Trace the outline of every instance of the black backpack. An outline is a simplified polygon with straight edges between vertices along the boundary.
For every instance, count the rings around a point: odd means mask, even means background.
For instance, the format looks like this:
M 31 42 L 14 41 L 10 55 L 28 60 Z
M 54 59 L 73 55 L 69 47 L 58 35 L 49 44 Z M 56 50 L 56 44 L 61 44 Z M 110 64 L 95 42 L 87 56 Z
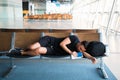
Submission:
M 89 43 L 87 47 L 86 52 L 88 53 L 92 56 L 96 57 L 105 56 L 106 49 L 105 45 L 101 42 L 97 41 L 93 41 L 89 42 Z

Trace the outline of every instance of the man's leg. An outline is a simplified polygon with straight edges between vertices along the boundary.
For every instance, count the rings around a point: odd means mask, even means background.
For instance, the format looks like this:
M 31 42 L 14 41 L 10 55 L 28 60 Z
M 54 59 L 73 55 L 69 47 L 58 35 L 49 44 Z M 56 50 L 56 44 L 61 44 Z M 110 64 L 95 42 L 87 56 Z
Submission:
M 24 51 L 34 50 L 42 46 L 39 44 L 41 43 L 37 42 L 31 45 L 26 49 Z
M 39 47 L 33 50 L 26 51 L 22 51 L 21 54 L 24 55 L 36 56 L 42 54 L 46 54 L 47 52 L 47 48 L 43 47 Z
M 45 47 L 41 47 L 40 43 L 38 42 L 35 43 L 29 46 L 29 49 L 26 50 L 22 50 L 14 49 L 11 51 L 9 51 L 11 52 L 6 55 L 12 57 L 23 55 L 25 55 L 36 56 L 40 54 L 44 54 L 48 51 L 47 50 Z
M 23 55 L 27 55 L 36 56 L 42 54 L 46 54 L 47 50 L 45 47 L 41 47 L 40 43 L 38 42 L 37 42 L 33 44 L 28 47 L 29 50 L 25 51 L 22 51 L 21 54 Z

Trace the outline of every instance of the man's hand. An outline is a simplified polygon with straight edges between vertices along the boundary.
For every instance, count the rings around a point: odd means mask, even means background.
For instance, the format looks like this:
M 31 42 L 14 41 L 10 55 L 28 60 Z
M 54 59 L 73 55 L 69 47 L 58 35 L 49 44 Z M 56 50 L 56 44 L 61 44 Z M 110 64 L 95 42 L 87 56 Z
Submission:
M 90 58 L 93 64 L 96 64 L 97 63 L 97 59 L 94 57 L 92 57 Z
M 76 51 L 73 51 L 72 54 L 74 57 L 78 57 L 76 56 L 78 55 Z

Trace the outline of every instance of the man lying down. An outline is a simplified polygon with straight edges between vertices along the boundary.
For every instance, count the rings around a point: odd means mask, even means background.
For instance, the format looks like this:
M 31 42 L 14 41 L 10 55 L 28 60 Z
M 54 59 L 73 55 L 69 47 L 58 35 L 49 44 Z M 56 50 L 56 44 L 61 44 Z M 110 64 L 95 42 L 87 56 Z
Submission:
M 101 42 L 95 41 L 87 42 L 89 41 L 80 41 L 78 37 L 74 35 L 73 35 L 66 37 L 62 38 L 58 38 L 50 36 L 45 36 L 41 38 L 40 39 L 38 42 L 36 42 L 28 47 L 29 48 L 23 49 L 17 49 L 17 48 L 10 51 L 7 55 L 7 56 L 12 57 L 14 57 L 20 55 L 24 56 L 25 55 L 33 56 L 42 55 L 40 54 L 44 55 L 48 54 L 49 55 L 69 55 L 69 54 L 75 57 L 77 57 L 79 55 L 78 52 L 81 52 L 84 57 L 89 59 L 93 62 L 91 63 L 96 63 L 97 61 L 98 60 L 94 57 L 104 56 L 106 51 L 105 49 L 105 45 Z

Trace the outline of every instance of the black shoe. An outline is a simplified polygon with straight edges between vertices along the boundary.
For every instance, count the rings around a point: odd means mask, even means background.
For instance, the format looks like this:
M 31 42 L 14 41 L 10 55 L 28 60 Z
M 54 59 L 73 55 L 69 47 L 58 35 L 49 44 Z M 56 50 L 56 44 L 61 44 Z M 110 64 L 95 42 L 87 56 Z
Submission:
M 3 56 L 5 54 L 1 52 L 0 51 L 0 56 Z
M 19 51 L 23 51 L 23 49 L 21 48 L 14 48 Z
M 21 56 L 21 51 L 19 50 L 14 49 L 10 50 L 8 54 L 5 56 L 14 57 Z

